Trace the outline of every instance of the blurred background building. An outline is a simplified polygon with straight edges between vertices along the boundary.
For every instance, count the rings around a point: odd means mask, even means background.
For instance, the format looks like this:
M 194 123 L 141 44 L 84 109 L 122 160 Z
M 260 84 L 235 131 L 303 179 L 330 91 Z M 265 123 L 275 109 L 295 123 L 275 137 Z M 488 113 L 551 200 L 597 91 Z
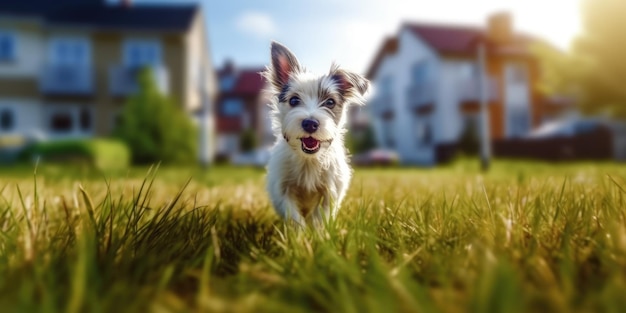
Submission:
M 205 123 L 209 127 L 201 127 L 209 133 L 200 147 L 211 151 L 214 140 L 211 135 L 212 111 L 210 102 L 217 94 L 217 83 L 209 55 L 205 21 L 200 5 L 157 4 L 149 3 L 134 4 L 131 0 L 114 1 L 96 0 L 13 0 L 0 2 L 0 136 L 10 136 L 41 140 L 67 139 L 109 135 L 119 120 L 120 111 L 127 97 L 137 91 L 138 69 L 151 68 L 158 90 L 168 95 L 198 123 Z
M 150 68 L 158 90 L 172 98 L 200 128 L 200 156 L 205 163 L 216 157 L 237 164 L 264 164 L 273 141 L 267 95 L 263 93 L 266 83 L 260 73 L 269 61 L 269 39 L 275 39 L 277 27 L 268 15 L 247 13 L 244 3 L 235 4 L 245 19 L 233 21 L 232 29 L 220 29 L 227 37 L 212 40 L 226 45 L 232 42 L 231 53 L 241 55 L 242 51 L 255 62 L 239 65 L 228 56 L 220 69 L 214 69 L 211 59 L 213 46 L 209 43 L 208 28 L 201 0 L 190 3 L 162 0 L 109 0 L 0 0 L 0 150 L 9 137 L 16 142 L 100 137 L 110 135 L 129 96 L 138 92 L 137 75 L 139 69 Z M 517 157 L 556 160 L 593 159 L 626 159 L 626 128 L 617 115 L 624 88 L 610 83 L 619 78 L 620 60 L 607 64 L 606 43 L 619 48 L 617 35 L 605 36 L 601 23 L 587 25 L 595 39 L 585 42 L 588 47 L 598 46 L 596 50 L 576 50 L 587 59 L 578 59 L 537 36 L 517 31 L 511 13 L 503 12 L 488 16 L 483 24 L 471 26 L 397 19 L 398 31 L 383 40 L 374 50 L 362 52 L 373 56 L 364 74 L 372 81 L 373 91 L 365 107 L 353 107 L 349 113 L 348 145 L 358 164 L 399 163 L 411 165 L 432 166 L 450 160 L 460 153 L 471 155 L 478 153 L 481 126 L 488 125 L 488 143 L 496 157 Z M 372 43 L 378 37 L 365 35 L 374 30 L 362 27 L 363 34 L 350 33 L 348 37 Z M 583 114 L 590 109 L 609 107 L 614 113 L 591 117 Z M 603 16 L 616 11 L 592 6 L 585 14 Z M 238 38 L 234 29 L 240 27 L 255 38 L 248 41 Z M 311 45 L 304 54 L 305 62 L 321 48 Z M 486 105 L 487 125 L 481 121 L 481 99 Z M 485 47 L 484 67 L 479 60 L 479 47 Z M 235 12 L 226 3 L 211 8 Z M 572 70 L 582 63 L 585 73 Z M 220 12 L 212 12 L 214 18 L 221 19 Z M 299 39 L 308 35 L 293 31 Z M 344 52 L 341 46 L 336 46 L 337 54 Z M 584 63 L 594 57 L 601 61 Z M 231 22 L 224 18 L 220 25 Z M 590 66 L 606 64 L 603 68 Z
M 264 69 L 263 65 L 256 68 L 237 68 L 232 61 L 227 61 L 218 71 L 220 91 L 215 107 L 215 115 L 217 119 L 217 159 L 229 160 L 241 154 L 255 154 L 255 150 L 265 150 L 275 141 L 271 128 L 271 121 L 269 117 L 269 100 L 267 95 L 264 91 L 267 82 L 261 74 Z M 257 154 L 265 152 L 256 151 Z

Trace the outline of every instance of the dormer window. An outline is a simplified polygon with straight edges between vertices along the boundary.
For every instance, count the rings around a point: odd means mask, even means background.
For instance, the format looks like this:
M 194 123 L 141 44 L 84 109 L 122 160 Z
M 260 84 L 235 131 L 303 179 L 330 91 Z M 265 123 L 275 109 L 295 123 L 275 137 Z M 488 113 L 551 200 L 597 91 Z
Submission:
M 425 61 L 420 61 L 412 66 L 411 70 L 411 74 L 412 80 L 415 83 L 422 83 L 427 81 L 428 79 L 428 63 Z

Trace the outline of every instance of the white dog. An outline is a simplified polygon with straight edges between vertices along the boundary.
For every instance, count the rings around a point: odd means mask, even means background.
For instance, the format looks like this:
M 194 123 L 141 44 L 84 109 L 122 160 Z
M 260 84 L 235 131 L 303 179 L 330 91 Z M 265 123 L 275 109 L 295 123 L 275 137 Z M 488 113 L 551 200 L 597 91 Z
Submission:
M 274 207 L 279 215 L 300 225 L 312 224 L 317 227 L 322 226 L 325 219 L 334 218 L 349 186 L 352 174 L 344 144 L 344 139 L 347 110 L 350 104 L 364 104 L 364 95 L 369 86 L 369 82 L 361 76 L 332 65 L 328 75 L 314 75 L 309 73 L 301 66 L 296 58 L 287 48 L 276 42 L 271 43 L 271 64 L 263 74 L 270 83 L 272 127 L 277 139 L 268 164 L 268 190 Z

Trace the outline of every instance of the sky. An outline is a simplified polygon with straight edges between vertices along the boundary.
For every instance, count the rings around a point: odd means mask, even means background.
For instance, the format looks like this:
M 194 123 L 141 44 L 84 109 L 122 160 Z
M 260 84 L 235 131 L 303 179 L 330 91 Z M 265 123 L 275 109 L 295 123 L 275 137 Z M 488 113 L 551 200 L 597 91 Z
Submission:
M 303 65 L 314 72 L 326 72 L 333 60 L 346 68 L 362 73 L 366 71 L 385 36 L 394 35 L 403 22 L 408 21 L 484 26 L 488 15 L 501 11 L 507 11 L 513 14 L 515 30 L 525 32 L 546 39 L 562 49 L 567 49 L 571 41 L 580 31 L 580 0 L 314 0 L 197 0 L 205 8 L 212 61 L 220 68 L 228 58 L 238 66 L 251 67 L 262 67 L 269 62 L 269 46 L 271 40 L 279 41 L 291 49 Z M 138 0 L 147 1 L 174 2 L 177 0 Z

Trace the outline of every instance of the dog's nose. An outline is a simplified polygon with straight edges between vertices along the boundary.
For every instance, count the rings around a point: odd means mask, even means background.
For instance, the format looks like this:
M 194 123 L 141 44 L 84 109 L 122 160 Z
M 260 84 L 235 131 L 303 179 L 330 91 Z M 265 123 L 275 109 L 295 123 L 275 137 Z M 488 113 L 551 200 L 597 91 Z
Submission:
M 319 127 L 319 123 L 317 120 L 311 119 L 304 119 L 302 122 L 302 127 L 305 131 L 309 133 L 313 133 L 317 131 Z

